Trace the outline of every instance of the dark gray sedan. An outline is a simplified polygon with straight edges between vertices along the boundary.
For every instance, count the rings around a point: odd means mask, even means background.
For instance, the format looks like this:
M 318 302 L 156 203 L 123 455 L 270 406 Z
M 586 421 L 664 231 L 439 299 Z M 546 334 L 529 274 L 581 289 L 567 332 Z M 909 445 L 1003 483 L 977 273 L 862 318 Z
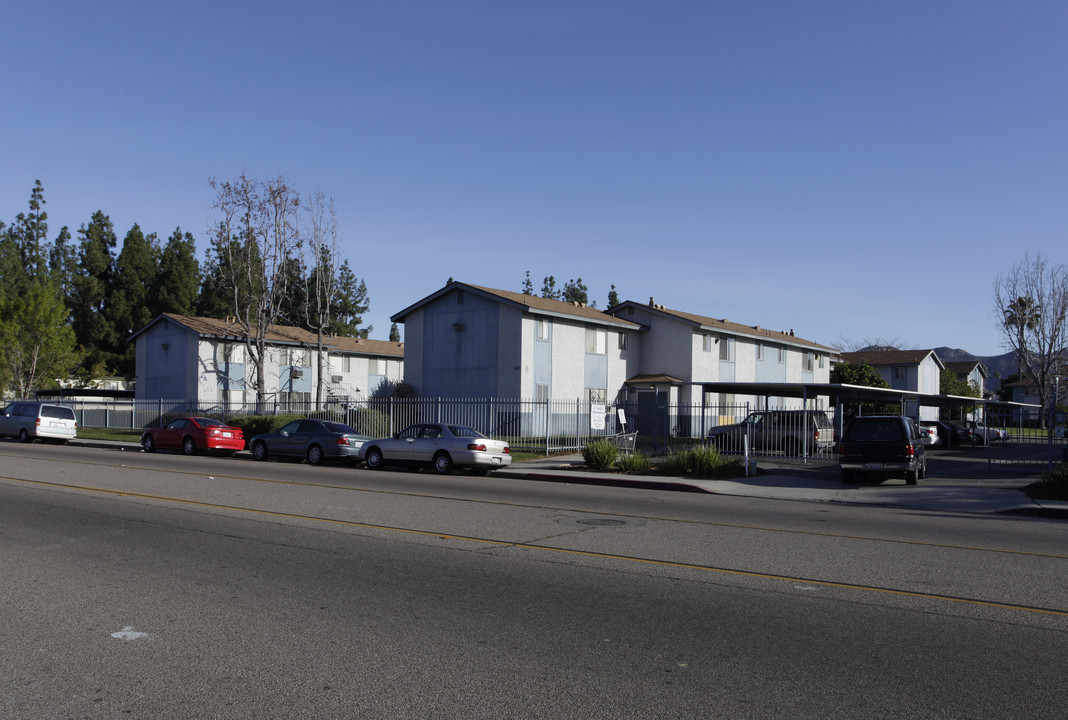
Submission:
M 360 450 L 363 443 L 371 438 L 359 434 L 346 424 L 326 420 L 304 419 L 291 422 L 274 432 L 255 435 L 248 444 L 255 459 L 266 461 L 272 457 L 305 458 L 309 464 L 318 465 L 328 460 L 341 460 L 356 462 L 360 459 Z

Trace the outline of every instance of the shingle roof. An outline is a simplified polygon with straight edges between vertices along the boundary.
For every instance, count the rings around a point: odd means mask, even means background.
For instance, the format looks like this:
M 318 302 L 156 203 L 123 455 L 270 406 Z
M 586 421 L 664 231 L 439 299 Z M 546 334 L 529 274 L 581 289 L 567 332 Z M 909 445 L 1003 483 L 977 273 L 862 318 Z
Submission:
M 776 331 L 761 327 L 757 325 L 752 326 L 730 321 L 726 319 L 718 319 L 671 309 L 661 305 L 652 304 L 646 305 L 632 301 L 628 301 L 611 309 L 612 313 L 625 306 L 631 306 L 672 316 L 703 327 L 728 333 L 750 337 L 761 338 L 808 347 L 830 354 L 837 353 L 837 349 L 795 336 L 792 331 Z
M 977 367 L 980 369 L 982 375 L 986 376 L 986 369 L 984 365 L 977 360 L 972 360 L 968 361 L 964 361 L 944 362 L 945 368 L 957 374 L 964 375 L 968 374 Z
M 391 320 L 402 322 L 408 313 L 452 290 L 463 288 L 495 297 L 500 300 L 522 306 L 537 314 L 545 314 L 557 316 L 572 317 L 578 320 L 627 328 L 639 329 L 641 325 L 611 315 L 600 309 L 586 305 L 491 288 L 454 281 L 391 317 Z
M 890 350 L 862 351 L 841 353 L 841 358 L 845 363 L 858 364 L 863 360 L 867 360 L 870 365 L 874 366 L 897 365 L 918 365 L 928 356 L 934 354 L 934 350 Z
M 188 316 L 170 313 L 164 313 L 151 324 L 163 317 L 182 325 L 201 336 L 225 339 L 244 339 L 244 331 L 236 321 L 213 318 Z M 324 345 L 339 352 L 368 355 L 379 355 L 403 358 L 404 352 L 402 343 L 330 335 L 324 338 Z M 313 346 L 318 342 L 316 334 L 298 327 L 283 325 L 274 325 L 264 338 L 271 344 L 293 344 Z

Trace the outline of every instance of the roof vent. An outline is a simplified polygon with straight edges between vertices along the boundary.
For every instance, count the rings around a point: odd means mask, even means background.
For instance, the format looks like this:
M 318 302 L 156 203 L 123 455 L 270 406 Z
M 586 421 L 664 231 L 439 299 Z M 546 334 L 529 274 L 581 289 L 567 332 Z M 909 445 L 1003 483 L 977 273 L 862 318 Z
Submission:
M 650 296 L 649 302 L 649 306 L 654 308 L 656 307 L 654 299 L 654 297 Z

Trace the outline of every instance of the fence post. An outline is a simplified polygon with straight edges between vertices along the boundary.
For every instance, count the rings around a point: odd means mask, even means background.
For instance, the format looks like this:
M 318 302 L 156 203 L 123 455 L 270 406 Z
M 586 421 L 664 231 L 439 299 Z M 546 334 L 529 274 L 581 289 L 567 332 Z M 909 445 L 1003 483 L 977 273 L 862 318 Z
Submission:
M 547 398 L 545 402 L 545 418 L 546 422 L 545 429 L 545 449 L 546 457 L 549 457 L 550 453 L 550 402 Z

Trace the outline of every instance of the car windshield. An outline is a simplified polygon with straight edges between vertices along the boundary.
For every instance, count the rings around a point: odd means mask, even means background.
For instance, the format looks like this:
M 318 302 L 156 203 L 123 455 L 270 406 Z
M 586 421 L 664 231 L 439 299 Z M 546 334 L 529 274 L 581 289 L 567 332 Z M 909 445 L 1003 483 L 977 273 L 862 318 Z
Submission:
M 449 429 L 452 434 L 457 437 L 470 438 L 484 438 L 486 436 L 466 426 L 449 425 Z

